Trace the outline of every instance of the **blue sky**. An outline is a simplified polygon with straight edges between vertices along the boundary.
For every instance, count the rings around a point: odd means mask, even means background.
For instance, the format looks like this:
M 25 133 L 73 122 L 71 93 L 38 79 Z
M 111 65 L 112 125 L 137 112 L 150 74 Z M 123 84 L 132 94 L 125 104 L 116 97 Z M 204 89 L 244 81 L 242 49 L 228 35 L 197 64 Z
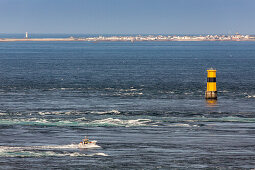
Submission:
M 202 34 L 206 33 L 217 34 L 221 33 L 230 34 L 237 32 L 245 34 L 255 34 L 255 0 L 0 0 L 0 33 L 22 33 L 26 32 L 33 33 L 76 33 L 101 34 L 105 33 L 112 34 L 135 34 L 139 33 L 150 34 Z

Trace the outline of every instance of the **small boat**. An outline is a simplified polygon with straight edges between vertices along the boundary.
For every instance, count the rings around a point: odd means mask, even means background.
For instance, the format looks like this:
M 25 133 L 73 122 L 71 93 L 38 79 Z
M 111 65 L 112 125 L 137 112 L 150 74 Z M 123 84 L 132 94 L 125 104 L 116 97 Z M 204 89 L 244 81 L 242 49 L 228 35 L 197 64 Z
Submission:
M 100 147 L 97 145 L 96 144 L 97 141 L 93 140 L 94 141 L 91 141 L 86 137 L 82 140 L 83 141 L 78 144 L 78 148 L 87 148 Z

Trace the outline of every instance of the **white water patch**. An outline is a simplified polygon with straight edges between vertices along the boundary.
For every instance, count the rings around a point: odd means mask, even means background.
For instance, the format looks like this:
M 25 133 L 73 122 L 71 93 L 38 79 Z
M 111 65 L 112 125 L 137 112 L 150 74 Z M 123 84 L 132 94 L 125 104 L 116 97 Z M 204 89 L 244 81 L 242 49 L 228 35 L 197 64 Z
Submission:
M 183 94 L 187 95 L 191 95 L 195 93 L 193 92 L 186 92 Z
M 71 90 L 69 91 L 74 90 L 81 90 L 83 88 L 51 88 L 47 90 L 51 91 L 64 90 L 62 91 L 66 90 Z M 89 88 L 88 87 L 88 89 L 89 89 Z
M 13 120 L 7 119 L 3 119 L 1 120 L 1 124 L 13 124 L 11 123 L 17 124 L 21 123 L 21 124 L 23 123 L 34 124 L 32 123 L 37 124 L 45 124 L 50 123 L 48 120 L 44 119 L 33 118 L 29 118 L 27 119 L 11 119 Z
M 144 94 L 141 92 L 127 92 L 121 93 L 123 92 L 118 92 L 113 94 L 116 96 L 139 96 Z
M 70 115 L 79 114 L 83 112 L 73 111 L 65 111 L 67 112 L 61 111 L 54 111 L 50 112 L 46 111 L 44 112 L 38 112 L 38 114 L 43 116 L 46 115 Z M 97 114 L 112 114 L 110 113 L 115 114 L 119 114 L 121 113 L 117 110 L 116 110 L 112 109 L 114 110 L 102 111 L 92 111 L 88 113 Z M 1 116 L 1 112 L 0 114 Z
M 50 115 L 54 112 L 38 112 L 39 115 Z M 55 112 L 55 114 L 59 114 L 57 113 Z
M 109 90 L 114 91 L 113 94 L 115 96 L 138 96 L 143 95 L 142 88 L 138 89 L 134 88 L 135 87 L 131 87 L 128 89 L 119 89 L 109 88 L 105 88 L 105 90 Z
M 53 126 L 64 126 L 68 125 L 66 126 L 72 125 L 70 126 L 74 126 L 78 123 L 67 121 L 57 121 L 57 119 L 54 123 L 53 121 L 55 120 L 48 121 L 50 120 L 45 119 L 31 118 L 27 119 L 4 119 L 0 120 L 0 124 L 13 125 L 13 124 L 22 125 L 42 125 L 46 126 L 44 125 Z
M 34 118 L 30 118 L 28 119 L 14 119 L 14 121 L 19 122 L 19 121 L 24 122 L 29 122 L 42 123 L 49 123 L 49 121 L 45 119 L 40 118 L 42 119 Z
M 130 87 L 130 89 L 121 89 L 117 92 L 114 93 L 115 96 L 136 96 L 143 95 L 142 90 L 144 89 L 135 89 L 134 87 Z
M 76 144 L 72 144 L 68 145 L 53 145 L 39 146 L 33 146 L 30 148 L 37 149 L 77 149 L 78 147 L 78 145 Z
M 166 91 L 161 93 L 170 94 L 174 94 L 176 92 L 172 91 Z
M 114 90 L 114 88 L 105 88 L 105 90 Z
M 102 153 L 95 153 L 90 155 L 94 156 L 110 156 L 108 154 Z
M 78 118 L 75 120 L 80 121 L 84 121 L 88 120 L 84 117 L 80 117 L 82 118 Z
M 104 125 L 123 126 L 128 127 L 133 126 L 146 126 L 147 124 L 148 123 L 153 122 L 149 119 L 144 119 L 128 120 L 123 120 L 110 118 L 106 118 L 108 119 L 96 120 L 91 122 L 92 124 L 99 125 Z
M 7 113 L 0 113 L 0 116 L 7 115 Z
M 75 157 L 85 157 L 102 156 L 110 156 L 104 153 L 97 153 L 87 154 L 76 152 L 66 153 L 68 152 L 63 153 L 59 153 L 52 151 L 17 151 L 13 152 L 0 152 L 0 157 L 62 157 L 66 156 Z
M 167 126 L 176 127 L 198 127 L 198 125 L 194 125 L 186 124 L 179 123 L 175 124 L 172 124 Z
M 127 92 L 140 91 L 144 89 L 136 89 L 131 87 L 130 89 L 121 89 L 118 91 L 123 92 Z
M 108 111 L 93 111 L 89 113 L 96 114 L 109 114 L 110 113 L 115 114 L 119 114 L 121 113 L 117 110 L 112 110 Z
M 73 88 L 59 88 L 62 90 L 73 90 Z
M 79 144 L 71 144 L 69 145 L 57 145 L 41 146 L 36 146 L 32 148 L 39 149 L 80 149 Z M 96 144 L 88 144 L 90 145 L 85 145 L 87 146 L 83 149 L 101 148 L 102 147 Z
M 147 126 L 149 122 L 151 126 L 153 124 L 151 119 L 141 119 L 129 120 L 125 120 L 110 118 L 103 119 L 97 120 L 87 120 L 87 119 L 83 117 L 78 119 L 70 120 L 50 119 L 38 118 L 18 119 L 2 119 L 0 120 L 0 124 L 11 125 L 15 124 L 18 125 L 28 125 L 51 126 L 122 126 L 126 127 L 137 126 Z
M 248 95 L 247 98 L 255 98 L 255 95 Z
M 38 146 L 21 146 L 17 147 L 13 146 L 0 146 L 0 157 L 33 157 L 52 156 L 58 156 L 56 157 L 65 156 L 77 157 L 80 156 L 108 156 L 107 154 L 103 153 L 83 154 L 84 153 L 75 152 L 71 152 L 57 153 L 53 151 L 41 151 L 44 150 L 54 150 L 59 149 L 57 150 L 66 149 L 79 149 L 78 144 L 72 144 L 68 145 L 58 145 Z M 100 146 L 95 144 L 88 146 L 86 149 L 99 148 L 100 148 Z
M 30 150 L 31 150 L 50 149 L 48 150 L 57 149 L 79 149 L 79 145 L 77 144 L 70 144 L 68 145 L 54 145 L 38 146 L 16 146 L 18 147 L 14 146 L 0 146 L 0 152 L 7 151 L 13 151 Z M 85 149 L 90 148 L 100 148 L 100 146 L 96 144 L 90 144 L 90 146 Z
M 192 127 L 188 124 L 172 124 L 174 125 L 170 125 L 168 126 L 179 127 Z
M 228 93 L 230 91 L 224 90 L 220 91 L 217 92 L 224 93 Z
M 74 114 L 78 114 L 81 112 L 71 111 L 65 111 L 67 112 L 59 111 L 54 111 L 52 112 L 38 112 L 38 114 L 43 116 L 46 115 L 69 115 Z

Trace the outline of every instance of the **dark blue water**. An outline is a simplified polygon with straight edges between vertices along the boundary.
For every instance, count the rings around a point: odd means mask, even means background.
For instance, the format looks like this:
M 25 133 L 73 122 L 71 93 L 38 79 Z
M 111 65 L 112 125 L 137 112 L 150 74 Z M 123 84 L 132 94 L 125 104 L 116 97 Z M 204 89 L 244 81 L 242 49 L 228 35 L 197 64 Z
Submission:
M 0 44 L 0 164 L 1 169 L 62 168 L 71 169 L 107 168 L 147 169 L 190 168 L 255 168 L 255 162 L 255 58 L 255 42 L 102 42 L 98 43 L 84 42 L 5 42 Z M 217 68 L 218 101 L 204 101 L 204 93 L 206 89 L 206 69 L 211 67 Z M 96 141 L 101 148 L 87 149 L 78 149 L 77 145 L 85 135 Z

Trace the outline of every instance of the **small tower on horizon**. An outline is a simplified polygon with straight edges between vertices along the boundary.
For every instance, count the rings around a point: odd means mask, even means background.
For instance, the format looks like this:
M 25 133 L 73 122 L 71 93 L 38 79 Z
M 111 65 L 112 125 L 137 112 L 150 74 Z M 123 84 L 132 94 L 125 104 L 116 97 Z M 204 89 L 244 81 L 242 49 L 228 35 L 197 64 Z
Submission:
M 28 39 L 28 32 L 26 32 L 25 38 Z

